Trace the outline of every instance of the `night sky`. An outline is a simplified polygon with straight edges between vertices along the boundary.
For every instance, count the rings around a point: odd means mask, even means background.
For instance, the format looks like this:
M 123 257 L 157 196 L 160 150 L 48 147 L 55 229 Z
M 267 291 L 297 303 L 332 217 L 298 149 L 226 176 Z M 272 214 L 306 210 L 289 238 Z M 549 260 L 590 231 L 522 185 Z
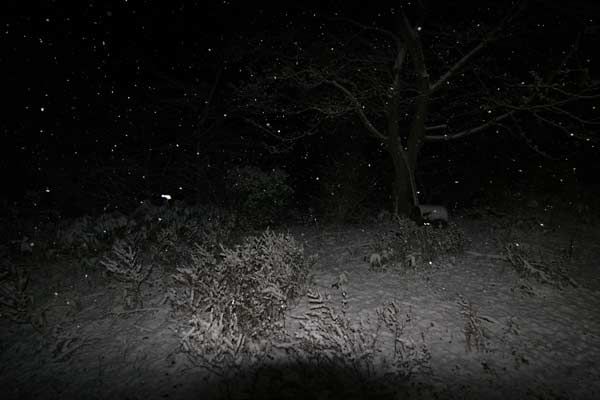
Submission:
M 24 207 L 54 207 L 80 213 L 170 193 L 177 199 L 196 195 L 198 184 L 217 181 L 232 165 L 257 164 L 267 169 L 276 166 L 286 169 L 298 187 L 312 188 L 333 150 L 361 151 L 375 180 L 385 176 L 386 156 L 374 141 L 368 140 L 357 116 L 347 112 L 321 121 L 320 132 L 295 143 L 287 153 L 268 151 L 274 139 L 248 120 L 283 131 L 305 132 L 314 120 L 276 112 L 280 96 L 293 98 L 299 93 L 289 88 L 273 94 L 276 100 L 263 100 L 275 115 L 267 116 L 244 104 L 246 89 L 290 60 L 294 48 L 312 49 L 331 40 L 329 36 L 348 38 L 350 29 L 340 27 L 339 18 L 347 18 L 367 26 L 393 30 L 395 10 L 402 4 L 415 27 L 420 23 L 430 72 L 434 79 L 476 45 L 483 32 L 507 15 L 509 1 L 455 2 L 426 2 L 427 14 L 409 2 L 296 2 L 295 6 L 261 7 L 260 2 L 224 1 L 140 1 L 88 2 L 72 8 L 56 1 L 25 13 L 17 11 L 2 17 L 3 115 L 0 125 L 0 167 L 3 172 L 3 192 L 8 202 Z M 484 133 L 451 143 L 433 144 L 423 148 L 418 183 L 461 191 L 463 182 L 479 185 L 500 179 L 527 182 L 540 171 L 548 185 L 589 185 L 598 183 L 599 110 L 597 92 L 567 109 L 591 123 L 571 134 L 540 123 L 530 112 L 518 121 L 522 130 L 494 136 Z M 529 84 L 565 57 L 573 43 L 578 43 L 578 52 L 569 59 L 568 67 L 577 70 L 564 79 L 598 85 L 597 51 L 600 34 L 600 6 L 596 1 L 577 0 L 561 7 L 530 0 L 528 8 L 502 37 L 479 56 L 485 66 L 455 83 L 454 101 L 434 103 L 430 110 L 432 124 L 449 122 L 451 133 L 466 129 L 469 121 L 486 118 L 472 113 L 483 94 L 459 103 L 472 94 L 470 87 L 478 78 L 483 88 L 502 90 L 521 80 Z M 356 60 L 332 47 L 330 55 L 308 56 L 299 63 L 325 60 L 342 73 Z M 347 81 L 361 84 L 355 73 Z M 316 93 L 319 102 L 331 94 Z M 371 41 L 386 46 L 384 38 Z

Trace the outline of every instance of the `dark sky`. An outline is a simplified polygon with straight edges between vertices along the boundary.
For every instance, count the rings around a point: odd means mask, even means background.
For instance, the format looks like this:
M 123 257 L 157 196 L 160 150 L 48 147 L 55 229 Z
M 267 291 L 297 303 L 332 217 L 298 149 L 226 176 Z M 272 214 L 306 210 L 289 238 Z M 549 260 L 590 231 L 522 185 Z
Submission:
M 27 189 L 49 187 L 48 177 L 58 172 L 89 168 L 90 163 L 102 163 L 102 159 L 126 159 L 129 151 L 142 143 L 148 132 L 169 130 L 162 142 L 177 141 L 177 136 L 191 129 L 190 120 L 163 114 L 164 109 L 155 106 L 151 95 L 157 91 L 161 76 L 166 74 L 209 87 L 224 58 L 228 68 L 224 79 L 232 81 L 240 78 L 235 61 L 229 61 L 231 43 L 243 43 L 244 37 L 259 32 L 280 32 L 306 24 L 310 16 L 348 16 L 368 24 L 375 23 L 384 25 L 390 22 L 387 3 L 395 6 L 401 2 L 366 2 L 362 1 L 302 2 L 267 8 L 259 2 L 239 1 L 122 1 L 113 2 L 89 1 L 72 8 L 58 1 L 44 2 L 35 10 L 17 10 L 2 17 L 0 34 L 4 49 L 0 56 L 4 80 L 2 91 L 4 110 L 1 124 L 1 164 L 6 180 L 16 182 L 7 186 L 16 198 Z M 576 0 L 563 7 L 532 1 L 532 6 L 538 10 L 531 19 L 532 27 L 544 20 L 546 24 L 535 40 L 562 43 L 572 32 L 574 19 L 587 19 L 588 24 L 597 26 L 600 13 L 597 1 Z M 480 15 L 485 22 L 501 17 L 500 1 L 477 2 L 478 8 L 469 2 L 428 1 L 430 9 L 436 10 L 436 18 L 457 19 L 461 14 L 463 24 L 475 24 Z M 319 22 L 304 27 L 304 31 L 321 29 Z

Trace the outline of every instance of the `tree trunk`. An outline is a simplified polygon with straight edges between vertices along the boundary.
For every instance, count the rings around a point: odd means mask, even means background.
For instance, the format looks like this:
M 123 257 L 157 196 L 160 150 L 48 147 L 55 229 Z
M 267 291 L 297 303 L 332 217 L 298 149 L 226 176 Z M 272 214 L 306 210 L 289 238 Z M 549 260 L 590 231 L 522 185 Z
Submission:
M 407 141 L 407 151 L 403 154 L 406 167 L 408 171 L 409 183 L 413 196 L 412 206 L 418 206 L 418 200 L 416 197 L 416 190 L 414 177 L 417 166 L 419 153 L 424 142 L 425 134 L 425 123 L 428 111 L 428 107 L 430 90 L 430 81 L 422 46 L 417 30 L 412 27 L 404 13 L 401 13 L 400 20 L 400 32 L 407 46 L 413 65 L 415 73 L 417 88 L 419 93 L 415 101 L 414 112 Z M 398 151 L 402 152 L 403 148 Z
M 393 189 L 394 203 L 393 214 L 398 215 L 409 216 L 414 206 L 415 206 L 413 196 L 411 184 L 410 174 L 400 153 L 401 149 L 397 148 L 397 150 L 388 149 L 391 156 L 394 170 Z
M 390 103 L 387 112 L 387 124 L 388 122 L 387 132 L 386 149 L 391 157 L 394 170 L 393 185 L 393 189 L 394 203 L 392 212 L 396 215 L 400 215 L 409 216 L 414 206 L 413 189 L 411 185 L 412 180 L 410 175 L 412 171 L 408 166 L 406 154 L 402 154 L 403 150 L 399 134 L 399 109 L 397 105 L 398 98 L 394 98 Z

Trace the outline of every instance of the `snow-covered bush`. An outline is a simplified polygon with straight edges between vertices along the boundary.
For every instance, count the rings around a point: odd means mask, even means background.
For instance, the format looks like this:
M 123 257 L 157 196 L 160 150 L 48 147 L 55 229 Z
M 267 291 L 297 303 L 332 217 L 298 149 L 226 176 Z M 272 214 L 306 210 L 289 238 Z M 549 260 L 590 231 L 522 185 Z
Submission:
M 122 241 L 128 241 L 147 260 L 167 269 L 185 260 L 189 259 L 189 251 L 194 243 L 199 243 L 212 250 L 218 249 L 220 243 L 228 243 L 235 225 L 235 216 L 213 207 L 189 207 L 179 203 L 156 206 L 144 201 L 135 211 L 128 215 L 117 213 L 108 213 L 95 217 L 85 216 L 64 222 L 60 225 L 55 234 L 53 253 L 77 255 L 85 266 L 97 266 L 99 260 L 115 254 L 115 246 L 120 246 Z
M 205 316 L 193 315 L 189 323 L 191 327 L 186 331 L 181 340 L 182 348 L 195 363 L 220 376 L 225 382 L 230 381 L 235 382 L 236 387 L 240 385 L 248 371 L 260 366 L 266 360 L 270 357 L 271 344 L 265 339 L 249 339 L 239 327 L 235 315 L 231 318 L 225 318 L 223 313 L 218 313 L 212 310 Z
M 272 340 L 282 333 L 283 313 L 287 306 L 304 292 L 308 271 L 314 259 L 303 257 L 303 248 L 290 235 L 276 234 L 267 229 L 262 235 L 247 237 L 243 243 L 233 248 L 222 248 L 220 253 L 216 255 L 200 245 L 196 245 L 189 265 L 178 269 L 173 276 L 176 286 L 170 289 L 167 297 L 176 310 L 188 316 L 187 323 L 181 339 L 182 346 L 194 363 L 211 371 L 227 381 L 235 382 L 237 386 L 247 383 L 248 371 L 260 369 L 272 354 Z
M 376 315 L 367 315 L 358 319 L 350 318 L 343 304 L 341 308 L 333 305 L 329 298 L 318 291 L 308 291 L 307 295 L 311 304 L 311 310 L 294 318 L 294 328 L 290 331 L 283 330 L 269 337 L 262 336 L 251 338 L 240 329 L 236 314 L 228 320 L 223 313 L 212 310 L 202 319 L 196 315 L 190 320 L 190 328 L 183 333 L 182 346 L 194 363 L 219 376 L 216 389 L 232 398 L 317 398 L 335 388 L 337 398 L 351 399 L 358 398 L 409 398 L 414 376 L 423 376 L 431 372 L 431 356 L 427 345 L 415 341 L 403 332 L 414 317 L 411 311 L 402 309 L 393 301 L 376 310 Z
M 98 251 L 111 244 L 114 238 L 119 234 L 127 230 L 131 222 L 126 216 L 119 213 L 107 213 L 95 218 L 86 215 L 63 223 L 59 227 L 56 234 L 56 244 L 61 250 L 78 252 L 83 251 Z
M 227 321 L 235 318 L 240 329 L 250 337 L 268 331 L 280 320 L 288 302 L 300 295 L 312 261 L 304 257 L 302 245 L 297 243 L 290 235 L 276 234 L 267 229 L 262 235 L 247 237 L 244 243 L 233 248 L 222 248 L 218 258 L 206 248 L 197 245 L 192 253 L 192 261 L 187 266 L 177 269 L 177 273 L 173 276 L 177 286 L 170 291 L 169 298 L 174 306 L 179 310 L 187 313 L 202 315 L 209 310 L 214 310 L 218 314 L 222 313 Z
M 429 373 L 431 356 L 429 349 L 423 344 L 416 343 L 403 333 L 414 317 L 411 311 L 401 308 L 394 300 L 375 310 L 375 315 L 367 315 L 359 319 L 350 317 L 343 307 L 337 307 L 317 290 L 307 293 L 312 305 L 311 311 L 298 318 L 298 327 L 293 336 L 287 338 L 288 359 L 292 359 L 296 364 L 314 366 L 311 370 L 317 372 L 310 379 L 298 380 L 293 378 L 286 383 L 293 387 L 302 387 L 303 394 L 334 387 L 339 388 L 338 398 L 409 398 L 400 394 L 405 390 L 401 384 L 408 382 L 412 376 Z M 305 385 L 310 382 L 310 388 Z
M 32 322 L 31 319 L 33 304 L 33 297 L 27 289 L 30 277 L 8 261 L 0 267 L 0 318 L 5 318 L 19 323 Z
M 175 265 L 188 257 L 193 244 L 197 243 L 212 251 L 218 249 L 220 244 L 229 242 L 236 220 L 235 216 L 220 209 L 212 207 L 204 207 L 198 206 L 192 207 L 177 203 L 171 206 L 157 207 L 145 202 L 133 215 L 138 224 L 144 227 L 145 239 L 149 244 L 148 249 L 156 254 L 163 263 Z
M 140 290 L 142 284 L 149 276 L 152 270 L 152 264 L 148 264 L 141 256 L 138 244 L 132 239 L 122 240 L 118 239 L 113 243 L 111 251 L 100 260 L 100 264 L 114 277 L 125 284 L 124 300 L 127 308 L 133 308 L 142 304 Z
M 430 225 L 419 226 L 412 220 L 405 218 L 397 218 L 393 228 L 379 235 L 375 243 L 371 246 L 369 260 L 372 268 L 379 268 L 391 265 L 407 267 L 417 267 L 425 262 L 429 262 L 443 256 L 462 252 L 465 244 L 465 239 L 461 230 L 454 224 L 450 223 L 446 229 L 438 229 Z

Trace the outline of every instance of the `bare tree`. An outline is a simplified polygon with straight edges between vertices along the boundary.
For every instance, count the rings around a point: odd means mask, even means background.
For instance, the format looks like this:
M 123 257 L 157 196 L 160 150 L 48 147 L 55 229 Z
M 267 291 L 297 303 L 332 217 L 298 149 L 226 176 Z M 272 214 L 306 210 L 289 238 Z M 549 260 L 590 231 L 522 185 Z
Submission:
M 598 142 L 600 138 L 589 135 L 589 127 L 600 125 L 600 121 L 575 105 L 600 99 L 600 83 L 579 60 L 577 54 L 585 29 L 576 32 L 569 47 L 563 49 L 555 65 L 524 60 L 507 61 L 499 58 L 511 56 L 515 38 L 524 24 L 525 2 L 517 4 L 496 24 L 482 22 L 468 26 L 448 26 L 440 18 L 427 25 L 427 7 L 422 0 L 409 10 L 402 7 L 392 11 L 391 29 L 362 23 L 354 19 L 339 17 L 324 19 L 312 38 L 298 30 L 290 29 L 276 42 L 267 38 L 258 38 L 248 45 L 255 50 L 255 62 L 246 66 L 250 78 L 237 88 L 237 102 L 246 121 L 275 139 L 279 146 L 275 149 L 288 148 L 303 137 L 320 132 L 326 124 L 357 115 L 369 136 L 379 141 L 390 157 L 394 168 L 394 213 L 409 214 L 418 203 L 414 178 L 421 150 L 425 143 L 456 140 L 487 131 L 510 130 L 519 134 L 534 151 L 547 157 L 554 157 L 535 143 L 524 129 L 524 122 L 532 119 L 581 140 Z M 305 128 L 300 130 L 293 123 L 302 120 Z M 493 44 L 504 44 L 497 47 L 495 55 L 490 48 Z

